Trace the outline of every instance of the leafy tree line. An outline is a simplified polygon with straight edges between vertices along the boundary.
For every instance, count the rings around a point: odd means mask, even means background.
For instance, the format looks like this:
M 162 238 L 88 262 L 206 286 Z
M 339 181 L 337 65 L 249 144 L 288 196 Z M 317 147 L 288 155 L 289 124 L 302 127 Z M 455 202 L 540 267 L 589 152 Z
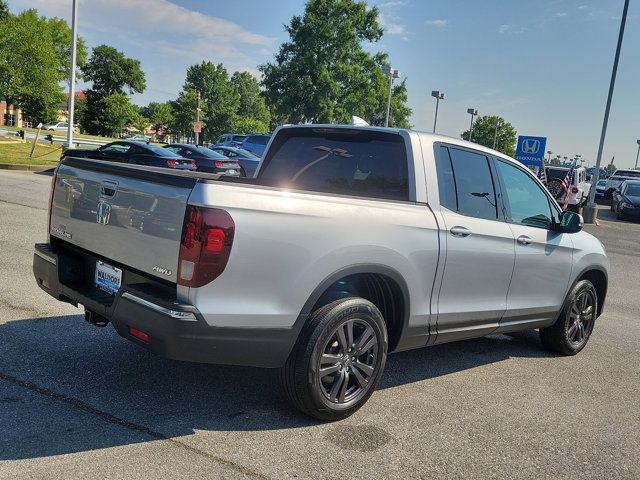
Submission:
M 384 123 L 390 81 L 382 69 L 389 66 L 388 56 L 385 52 L 370 53 L 363 45 L 374 45 L 383 35 L 377 8 L 355 0 L 308 0 L 303 15 L 293 17 L 285 29 L 290 39 L 282 44 L 273 61 L 258 67 L 263 76 L 260 82 L 248 72 L 229 73 L 223 64 L 204 61 L 188 68 L 182 89 L 176 99 L 165 102 L 155 102 L 143 107 L 133 105 L 129 96 L 145 92 L 146 78 L 139 60 L 126 57 L 124 53 L 108 45 L 93 48 L 89 59 L 83 39 L 79 38 L 78 75 L 92 86 L 86 90 L 86 99 L 76 100 L 75 118 L 85 132 L 103 135 L 117 135 L 130 126 L 142 131 L 151 125 L 156 131 L 187 135 L 192 133 L 196 110 L 199 104 L 203 140 L 212 140 L 224 132 L 250 133 L 268 132 L 281 123 L 348 123 L 352 115 L 359 115 L 375 126 Z M 17 15 L 10 13 L 5 0 L 0 1 L 0 97 L 20 106 L 34 122 L 53 120 L 64 101 L 63 84 L 69 74 L 71 31 L 64 20 L 39 17 L 36 10 L 27 10 Z M 408 127 L 411 110 L 407 105 L 406 79 L 393 86 L 391 100 L 390 127 Z

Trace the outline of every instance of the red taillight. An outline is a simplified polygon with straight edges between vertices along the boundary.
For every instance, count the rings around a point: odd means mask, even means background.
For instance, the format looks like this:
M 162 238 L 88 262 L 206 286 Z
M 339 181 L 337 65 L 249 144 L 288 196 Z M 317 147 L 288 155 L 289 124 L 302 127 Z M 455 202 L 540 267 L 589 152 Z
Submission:
M 149 339 L 149 335 L 148 334 L 133 327 L 129 327 L 128 330 L 130 335 L 146 343 L 148 343 Z
M 571 191 L 573 192 L 571 193 L 578 193 L 579 189 L 577 187 L 573 187 Z
M 221 161 L 215 161 L 215 166 L 219 168 L 223 168 L 225 166 L 225 162 Z
M 170 160 L 166 160 L 166 165 L 170 167 L 174 167 L 176 166 L 178 162 L 176 160 L 168 159 Z
M 197 168 L 196 162 L 195 161 L 191 161 L 191 165 L 193 168 Z
M 52 177 L 50 187 L 48 206 L 48 217 L 47 236 L 49 237 L 50 232 L 51 228 L 51 219 L 53 199 L 56 180 L 57 178 L 57 168 Z
M 183 227 L 178 270 L 178 284 L 190 287 L 200 287 L 214 280 L 224 271 L 229 257 L 234 237 L 235 225 L 230 215 L 225 210 L 187 205 L 185 216 L 185 222 Z

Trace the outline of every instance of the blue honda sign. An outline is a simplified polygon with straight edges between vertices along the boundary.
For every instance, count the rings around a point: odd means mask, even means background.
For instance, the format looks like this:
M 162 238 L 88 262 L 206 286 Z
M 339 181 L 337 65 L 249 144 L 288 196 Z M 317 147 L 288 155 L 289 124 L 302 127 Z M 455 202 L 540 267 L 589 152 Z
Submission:
M 546 137 L 522 136 L 518 136 L 517 148 L 515 158 L 523 164 L 528 165 L 539 166 L 544 158 L 546 146 Z

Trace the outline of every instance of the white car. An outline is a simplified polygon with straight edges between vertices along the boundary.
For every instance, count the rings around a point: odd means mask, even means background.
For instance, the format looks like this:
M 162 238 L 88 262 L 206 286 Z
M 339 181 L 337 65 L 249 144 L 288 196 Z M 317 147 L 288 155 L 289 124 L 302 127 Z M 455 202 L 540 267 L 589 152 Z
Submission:
M 66 122 L 57 122 L 53 123 L 45 124 L 42 128 L 43 130 L 50 131 L 67 131 L 70 125 Z
M 587 202 L 591 187 L 591 183 L 587 179 L 587 170 L 583 167 L 576 167 L 572 184 L 569 193 L 569 206 L 575 210 Z M 566 167 L 554 166 L 546 166 L 547 189 L 561 205 L 565 196 L 562 187 L 562 182 L 570 169 Z

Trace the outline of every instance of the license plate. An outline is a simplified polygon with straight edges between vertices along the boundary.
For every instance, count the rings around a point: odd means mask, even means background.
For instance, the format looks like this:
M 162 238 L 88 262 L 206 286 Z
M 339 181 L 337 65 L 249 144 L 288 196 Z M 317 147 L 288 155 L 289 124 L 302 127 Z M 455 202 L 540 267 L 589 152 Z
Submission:
M 96 261 L 96 266 L 95 285 L 102 290 L 113 295 L 118 291 L 121 285 L 122 274 L 122 270 L 100 261 Z

